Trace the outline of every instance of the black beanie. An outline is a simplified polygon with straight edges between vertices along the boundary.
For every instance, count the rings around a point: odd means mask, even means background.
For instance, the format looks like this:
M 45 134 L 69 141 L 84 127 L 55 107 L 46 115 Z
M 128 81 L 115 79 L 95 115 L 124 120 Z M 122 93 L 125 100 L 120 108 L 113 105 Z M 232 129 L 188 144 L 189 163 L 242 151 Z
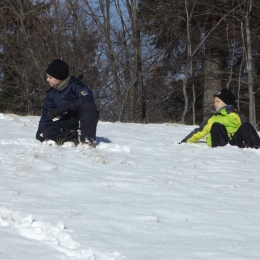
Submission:
M 234 106 L 236 99 L 235 95 L 229 90 L 225 88 L 226 89 L 223 89 L 214 95 L 214 97 L 218 97 L 220 99 L 227 105 L 232 105 Z
M 50 64 L 46 70 L 46 73 L 55 78 L 59 80 L 65 80 L 69 75 L 69 67 L 67 63 L 62 60 L 58 59 L 54 59 L 56 60 L 53 60 L 51 64 Z

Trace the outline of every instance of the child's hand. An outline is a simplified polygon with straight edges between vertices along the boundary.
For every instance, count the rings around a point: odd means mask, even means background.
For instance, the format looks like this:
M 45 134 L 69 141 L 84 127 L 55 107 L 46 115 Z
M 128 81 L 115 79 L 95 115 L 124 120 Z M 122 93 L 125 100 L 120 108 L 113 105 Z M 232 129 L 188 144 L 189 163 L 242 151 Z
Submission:
M 38 130 L 36 134 L 36 139 L 40 141 L 41 142 L 45 141 L 45 138 L 41 136 L 41 134 Z

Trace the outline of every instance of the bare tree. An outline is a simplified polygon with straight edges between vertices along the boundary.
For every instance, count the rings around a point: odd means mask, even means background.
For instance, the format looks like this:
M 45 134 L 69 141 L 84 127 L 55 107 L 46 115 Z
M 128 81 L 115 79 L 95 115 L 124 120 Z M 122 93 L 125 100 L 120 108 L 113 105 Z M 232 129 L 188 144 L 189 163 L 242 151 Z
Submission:
M 134 69 L 133 73 L 134 77 L 134 82 L 133 86 L 130 91 L 130 100 L 129 104 L 130 116 L 130 121 L 136 121 L 136 115 L 135 109 L 137 98 L 136 94 L 138 90 L 140 90 L 141 96 L 142 116 L 142 120 L 147 122 L 146 111 L 146 97 L 145 90 L 143 82 L 142 67 L 141 44 L 139 21 L 137 14 L 137 10 L 138 2 L 137 0 L 126 0 L 126 4 L 129 16 L 130 16 L 132 28 L 133 33 L 132 42 L 134 53 L 134 61 L 133 59 Z
M 93 56 L 95 52 L 96 45 L 96 33 L 90 31 L 92 26 L 88 26 L 88 22 L 80 16 L 79 7 L 74 0 L 69 2 L 65 1 L 61 3 L 55 0 L 51 3 L 37 2 L 29 0 L 17 1 L 11 1 L 5 1 L 4 6 L 0 5 L 0 13 L 2 53 L 0 59 L 0 67 L 3 72 L 3 79 L 0 83 L 1 93 L 1 97 L 12 106 L 11 111 L 19 113 L 27 113 L 31 114 L 40 112 L 45 92 L 49 88 L 45 82 L 45 69 L 52 59 L 59 58 L 65 59 L 71 66 L 71 73 L 90 71 L 95 71 L 93 64 Z M 98 74 L 90 72 L 90 75 Z M 94 80 L 94 75 L 91 80 Z
M 42 83 L 43 75 L 40 71 L 42 70 L 39 60 L 37 46 L 35 38 L 39 37 L 40 32 L 38 32 L 39 27 L 41 27 L 44 21 L 44 13 L 50 8 L 49 4 L 43 3 L 39 3 L 33 4 L 30 0 L 18 1 L 11 1 L 2 1 L 0 8 L 1 37 L 2 53 L 0 59 L 0 66 L 3 72 L 3 79 L 1 83 L 2 92 L 1 93 L 2 97 L 6 103 L 4 107 L 12 111 L 26 113 L 33 113 L 36 97 L 32 94 L 38 91 L 35 88 L 35 84 Z M 36 70 L 39 74 L 35 73 Z
M 186 64 L 185 77 L 183 81 L 183 89 L 184 101 L 185 101 L 184 105 L 184 109 L 182 114 L 181 121 L 184 125 L 185 123 L 185 116 L 188 110 L 188 104 L 187 87 L 187 83 L 190 77 L 191 79 L 193 75 L 192 68 L 192 51 L 191 40 L 190 25 L 195 5 L 196 5 L 196 0 L 193 3 L 191 11 L 189 13 L 187 0 L 185 0 L 186 20 L 187 41 L 187 57 Z M 195 101 L 196 99 L 195 94 L 194 83 L 192 88 L 193 92 L 193 99 L 192 103 L 193 111 L 193 122 L 195 125 Z
M 249 122 L 254 126 L 256 126 L 255 111 L 254 107 L 255 107 L 253 88 L 253 72 L 252 67 L 253 69 L 252 62 L 252 47 L 251 38 L 250 21 L 250 17 L 252 10 L 252 0 L 247 1 L 247 5 L 245 13 L 245 22 L 246 42 L 246 58 L 247 62 L 248 82 L 249 102 Z
M 76 76 L 79 72 L 85 75 L 83 80 L 94 92 L 102 120 L 129 122 L 156 122 L 175 121 L 194 124 L 214 111 L 212 104 L 213 94 L 224 86 L 239 94 L 238 107 L 249 114 L 250 121 L 254 124 L 259 120 L 257 111 L 260 111 L 260 91 L 254 88 L 260 82 L 259 35 L 260 0 L 241 0 L 237 1 L 205 0 L 186 1 L 180 0 L 97 0 L 93 1 L 83 0 L 53 0 L 49 2 L 28 0 L 1 0 L 0 5 L 0 111 L 9 110 L 13 112 L 39 114 L 47 86 L 45 79 L 45 70 L 51 59 L 62 58 L 70 64 L 71 73 Z

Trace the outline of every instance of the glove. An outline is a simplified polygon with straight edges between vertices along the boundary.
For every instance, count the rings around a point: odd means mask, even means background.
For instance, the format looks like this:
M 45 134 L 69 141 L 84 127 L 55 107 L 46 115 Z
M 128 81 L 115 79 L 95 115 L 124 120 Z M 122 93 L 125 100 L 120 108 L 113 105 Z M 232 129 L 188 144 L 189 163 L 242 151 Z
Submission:
M 71 111 L 76 111 L 77 109 L 77 108 L 74 101 L 72 101 L 67 103 L 66 103 L 58 108 L 52 109 L 49 113 L 49 117 L 52 119 L 60 115 L 61 115 L 66 112 Z
M 40 141 L 41 142 L 45 141 L 45 138 L 41 136 L 41 134 L 38 130 L 36 133 L 36 139 Z
M 186 143 L 185 139 L 182 140 L 182 141 L 177 144 Z

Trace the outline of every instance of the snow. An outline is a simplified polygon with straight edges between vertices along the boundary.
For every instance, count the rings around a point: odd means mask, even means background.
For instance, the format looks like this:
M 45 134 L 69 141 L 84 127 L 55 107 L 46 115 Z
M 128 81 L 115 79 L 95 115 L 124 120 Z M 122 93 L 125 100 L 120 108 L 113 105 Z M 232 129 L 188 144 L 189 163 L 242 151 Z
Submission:
M 99 260 L 176 260 L 184 259 L 197 260 L 221 260 L 260 259 L 260 150 L 252 149 L 241 149 L 229 146 L 210 149 L 205 143 L 187 144 L 177 144 L 195 127 L 176 124 L 131 124 L 99 122 L 97 134 L 98 147 L 94 150 L 84 146 L 73 147 L 70 143 L 59 146 L 34 140 L 40 117 L 32 116 L 21 117 L 11 114 L 0 114 L 0 259 L 7 260 L 55 260 L 76 259 Z

